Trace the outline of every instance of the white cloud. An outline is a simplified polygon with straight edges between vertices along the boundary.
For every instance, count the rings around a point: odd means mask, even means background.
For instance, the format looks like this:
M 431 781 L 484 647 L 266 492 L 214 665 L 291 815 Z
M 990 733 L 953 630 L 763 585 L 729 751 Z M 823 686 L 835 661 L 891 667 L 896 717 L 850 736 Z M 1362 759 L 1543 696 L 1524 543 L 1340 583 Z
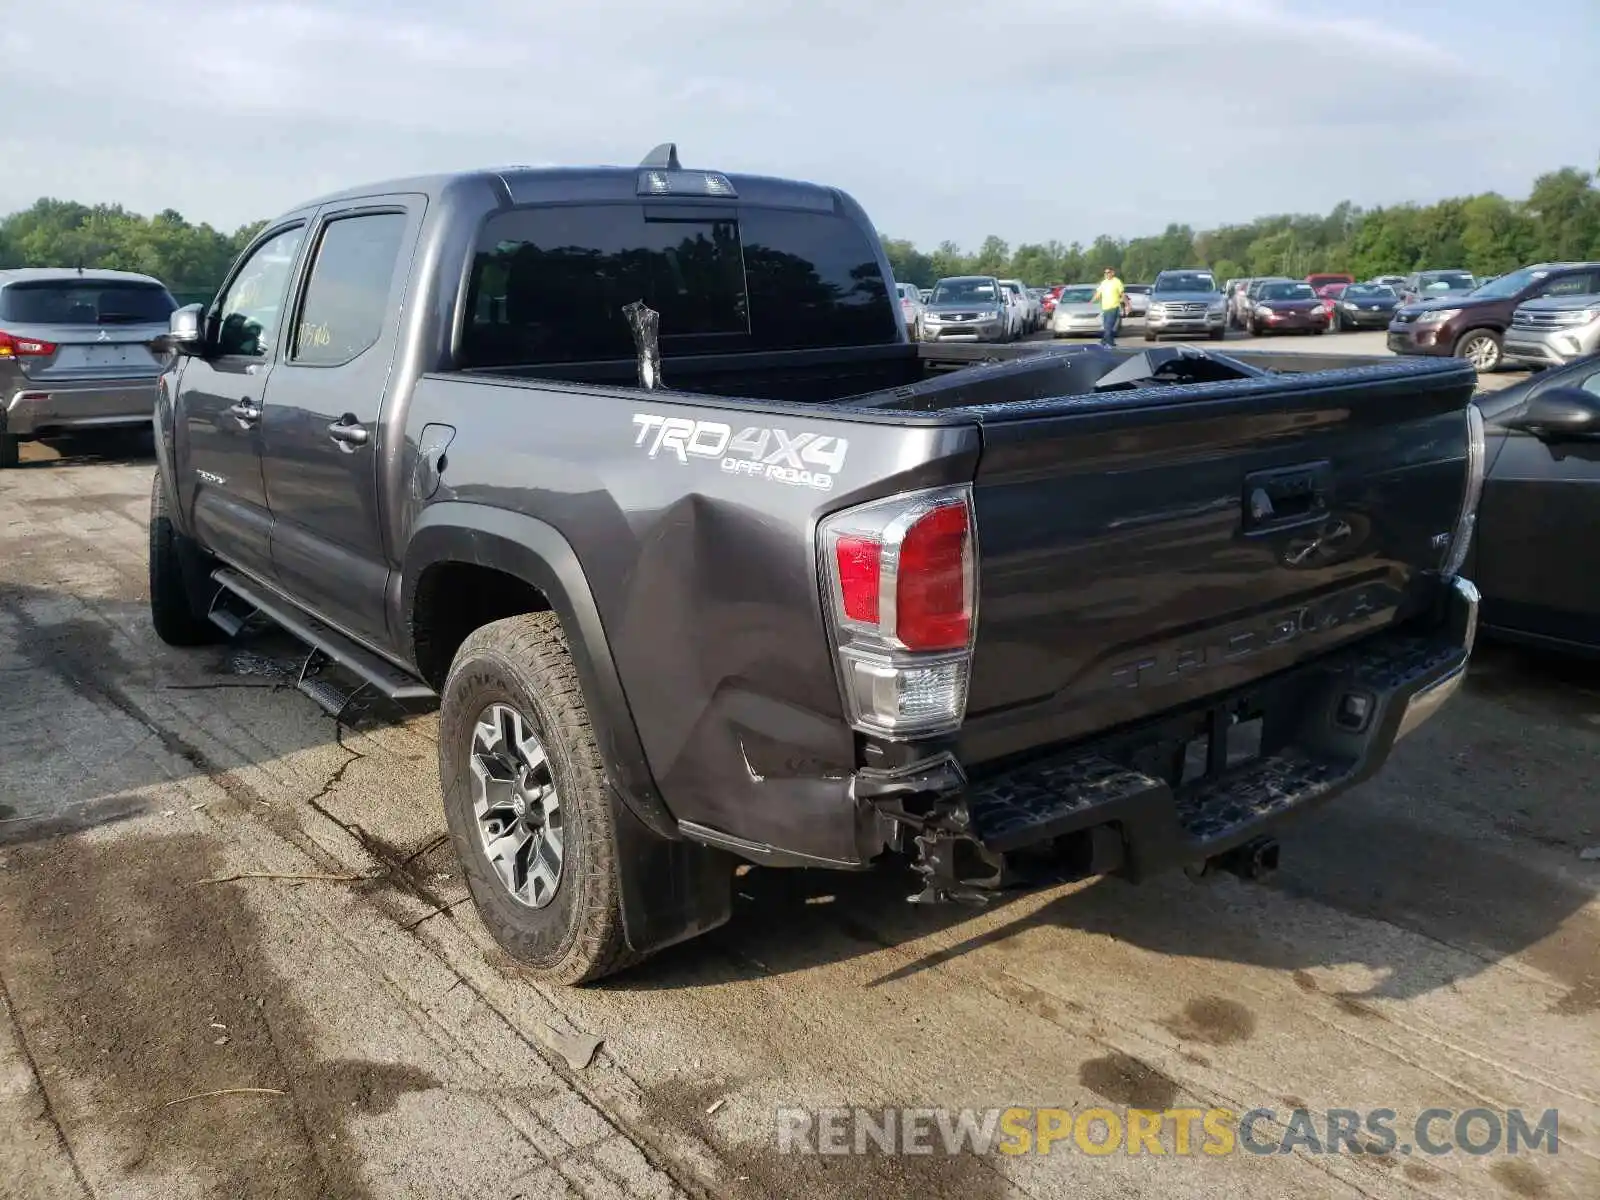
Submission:
M 1505 12 L 1489 0 L 1455 0 L 1449 21 L 1344 15 L 1330 6 L 1262 0 L 1142 0 L 1138 5 L 978 0 L 598 0 L 558 7 L 503 0 L 218 1 L 181 12 L 154 0 L 54 0 L 4 29 L 6 111 L 17 115 L 4 135 L 0 209 L 18 208 L 44 193 L 179 211 L 226 226 L 269 214 L 324 190 L 386 176 L 508 162 L 633 162 L 659 140 L 677 140 L 687 162 L 834 182 L 858 196 L 885 230 L 929 243 L 947 235 L 970 245 L 992 230 L 1015 241 L 1146 232 L 1178 219 L 1201 225 L 1282 209 L 1324 210 L 1345 197 L 1368 203 L 1486 189 L 1524 190 L 1536 171 L 1593 157 L 1594 102 L 1568 95 L 1535 124 L 1514 117 L 1510 100 L 1557 92 L 1550 75 L 1498 60 L 1482 36 Z M 1592 23 L 1562 47 L 1593 62 L 1600 33 Z

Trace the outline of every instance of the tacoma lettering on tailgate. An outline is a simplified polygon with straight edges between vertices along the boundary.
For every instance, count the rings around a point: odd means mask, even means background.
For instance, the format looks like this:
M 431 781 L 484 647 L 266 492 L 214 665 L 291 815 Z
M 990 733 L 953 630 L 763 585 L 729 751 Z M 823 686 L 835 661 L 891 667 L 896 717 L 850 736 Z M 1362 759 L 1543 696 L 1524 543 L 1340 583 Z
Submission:
M 1115 666 L 1110 673 L 1111 687 L 1127 689 L 1163 684 L 1217 666 L 1229 664 L 1307 636 L 1370 619 L 1391 607 L 1393 602 L 1383 586 L 1367 586 L 1294 608 L 1281 614 L 1215 629 L 1187 644 L 1167 645 L 1147 653 L 1143 658 Z

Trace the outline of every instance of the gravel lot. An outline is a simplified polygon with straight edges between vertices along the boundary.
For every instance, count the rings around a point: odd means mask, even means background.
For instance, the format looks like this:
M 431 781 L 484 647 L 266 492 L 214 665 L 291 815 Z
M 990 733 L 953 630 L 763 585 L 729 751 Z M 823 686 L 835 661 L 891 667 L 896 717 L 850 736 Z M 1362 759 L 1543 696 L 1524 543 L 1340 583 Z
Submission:
M 909 907 L 905 878 L 749 871 L 731 926 L 592 989 L 553 991 L 523 977 L 479 928 L 442 839 L 431 716 L 337 724 L 289 686 L 293 645 L 278 639 L 183 653 L 158 644 L 146 620 L 145 534 L 151 463 L 122 446 L 29 447 L 26 463 L 0 480 L 0 1196 L 116 1196 L 851 1197 L 1595 1197 L 1600 1190 L 1600 863 L 1579 856 L 1600 841 L 1600 672 L 1489 646 L 1476 659 L 1468 690 L 1401 748 L 1385 773 L 1285 836 L 1283 870 L 1267 885 L 1168 877 L 1137 888 L 1106 879 L 1015 898 L 982 911 Z M 1126 1156 L 797 1157 L 776 1152 L 773 1109 L 847 1104 L 955 1106 L 1393 1108 L 1405 1119 L 1427 1108 L 1560 1109 L 1560 1154 Z M 587 1067 L 568 1062 L 573 1034 L 605 1039 Z M 1320 351 L 1359 343 L 1354 336 L 1295 340 Z

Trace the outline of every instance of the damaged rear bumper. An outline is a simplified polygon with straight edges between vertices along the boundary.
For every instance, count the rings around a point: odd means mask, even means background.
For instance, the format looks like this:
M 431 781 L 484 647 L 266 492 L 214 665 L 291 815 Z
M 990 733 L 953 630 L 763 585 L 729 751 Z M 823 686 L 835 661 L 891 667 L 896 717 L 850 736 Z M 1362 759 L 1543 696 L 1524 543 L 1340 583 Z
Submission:
M 1224 855 L 1371 776 L 1383 765 L 1395 743 L 1431 717 L 1462 686 L 1478 623 L 1478 593 L 1469 581 L 1457 579 L 1444 591 L 1444 611 L 1422 628 L 1394 629 L 1246 689 L 1070 749 L 1010 765 L 996 773 L 969 779 L 953 755 L 945 754 L 890 771 L 862 770 L 854 780 L 857 800 L 890 826 L 929 880 L 928 898 L 1024 882 L 1034 868 L 1048 863 L 1054 878 L 1117 872 L 1135 879 Z

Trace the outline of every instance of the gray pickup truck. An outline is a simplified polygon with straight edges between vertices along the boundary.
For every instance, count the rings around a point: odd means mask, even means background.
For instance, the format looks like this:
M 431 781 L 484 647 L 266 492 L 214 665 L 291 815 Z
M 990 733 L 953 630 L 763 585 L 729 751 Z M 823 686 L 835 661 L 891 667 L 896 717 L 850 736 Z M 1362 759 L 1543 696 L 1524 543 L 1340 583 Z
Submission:
M 908 343 L 879 239 L 857 203 L 833 187 L 683 168 L 667 146 L 634 168 L 485 171 L 361 187 L 302 205 L 265 225 L 209 306 L 174 313 L 155 417 L 159 463 L 150 518 L 150 606 L 165 641 L 193 646 L 265 618 L 306 643 L 305 688 L 335 709 L 357 688 L 401 705 L 439 704 L 438 764 L 447 824 L 483 923 L 508 949 L 553 981 L 590 980 L 727 920 L 735 864 L 860 869 L 898 859 L 924 876 L 915 899 L 980 899 L 998 889 L 1075 876 L 1219 863 L 1246 874 L 1272 865 L 1274 826 L 1368 776 L 1461 682 L 1476 629 L 1476 592 L 1461 575 L 1484 461 L 1470 366 L 1453 360 L 1400 361 L 1296 374 L 1198 348 L 943 348 Z

